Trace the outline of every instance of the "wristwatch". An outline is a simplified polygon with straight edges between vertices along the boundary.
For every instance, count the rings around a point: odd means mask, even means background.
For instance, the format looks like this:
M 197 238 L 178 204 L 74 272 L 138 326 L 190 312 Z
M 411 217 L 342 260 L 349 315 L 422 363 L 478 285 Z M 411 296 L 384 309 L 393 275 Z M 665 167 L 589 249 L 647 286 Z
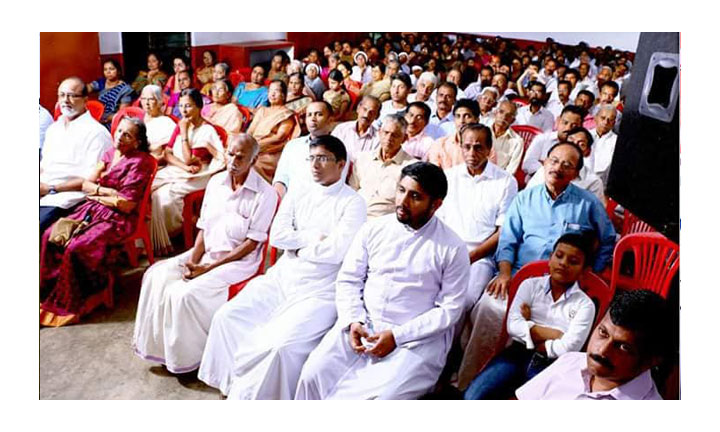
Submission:
M 52 194 L 56 194 L 57 192 L 56 187 L 54 185 L 50 185 L 52 186 L 49 186 L 49 192 L 47 193 Z

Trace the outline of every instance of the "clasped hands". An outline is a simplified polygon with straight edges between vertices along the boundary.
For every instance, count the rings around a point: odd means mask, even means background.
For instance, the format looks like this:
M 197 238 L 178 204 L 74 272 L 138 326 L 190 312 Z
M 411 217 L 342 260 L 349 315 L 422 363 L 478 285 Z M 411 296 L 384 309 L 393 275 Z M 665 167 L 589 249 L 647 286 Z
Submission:
M 185 263 L 182 277 L 186 280 L 191 280 L 207 272 L 211 269 L 209 264 L 196 264 L 189 261 Z
M 349 331 L 349 340 L 351 348 L 358 354 L 367 353 L 382 359 L 393 351 L 397 347 L 392 330 L 386 330 L 373 335 L 369 335 L 361 323 L 358 322 L 351 324 Z M 366 348 L 361 341 L 362 336 L 369 342 L 375 343 L 372 347 Z

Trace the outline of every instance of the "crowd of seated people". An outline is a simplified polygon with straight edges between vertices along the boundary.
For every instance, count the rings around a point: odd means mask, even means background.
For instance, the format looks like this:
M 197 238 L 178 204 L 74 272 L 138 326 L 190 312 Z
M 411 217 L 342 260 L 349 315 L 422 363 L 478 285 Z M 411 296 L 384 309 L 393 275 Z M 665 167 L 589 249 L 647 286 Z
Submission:
M 648 291 L 618 292 L 606 315 L 595 317 L 596 306 L 577 284 L 584 272 L 602 273 L 610 265 L 617 234 L 605 208 L 605 191 L 622 110 L 622 88 L 632 68 L 629 54 L 609 47 L 565 46 L 552 41 L 521 49 L 507 39 L 403 33 L 367 36 L 357 44 L 338 41 L 294 60 L 279 50 L 268 64 L 254 64 L 246 81 L 232 85 L 228 63 L 218 62 L 214 52 L 203 51 L 201 68 L 192 73 L 188 59 L 173 58 L 173 74 L 164 73 L 159 55 L 149 54 L 147 69 L 128 85 L 114 60 L 103 63 L 104 78 L 88 84 L 71 76 L 58 89 L 59 118 L 41 136 L 40 191 L 41 267 L 41 325 L 59 326 L 77 322 L 103 302 L 123 243 L 147 217 L 152 248 L 162 259 L 144 272 L 132 346 L 136 354 L 177 374 L 198 370 L 198 378 L 232 399 L 408 399 L 426 396 L 449 382 L 465 399 L 526 398 L 654 399 L 660 397 L 648 370 L 662 359 L 661 318 L 668 312 L 664 299 Z M 173 241 L 183 228 L 185 197 L 204 190 L 193 246 L 182 252 Z M 510 283 L 520 268 L 537 260 L 549 260 L 550 275 L 524 280 L 510 305 Z M 106 108 L 99 123 L 87 111 L 88 94 L 97 91 Z M 253 277 L 263 265 L 266 245 L 281 251 L 281 259 L 263 275 Z M 503 351 L 494 350 L 505 326 L 511 342 Z M 132 98 L 138 98 L 142 116 L 128 114 Z M 247 285 L 228 302 L 229 287 L 247 281 Z M 514 128 L 528 126 L 535 136 L 529 141 Z

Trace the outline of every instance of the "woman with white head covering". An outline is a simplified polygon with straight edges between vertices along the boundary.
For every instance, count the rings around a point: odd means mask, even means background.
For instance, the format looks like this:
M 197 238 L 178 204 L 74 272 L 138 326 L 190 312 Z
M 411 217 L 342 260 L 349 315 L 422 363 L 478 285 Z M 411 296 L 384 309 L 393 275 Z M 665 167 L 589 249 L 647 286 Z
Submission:
M 371 67 L 367 64 L 368 58 L 367 54 L 362 51 L 358 51 L 353 57 L 355 64 L 352 69 L 351 79 L 355 81 L 361 82 L 364 84 L 372 81 Z
M 309 63 L 305 68 L 305 82 L 307 86 L 311 89 L 315 96 L 315 100 L 322 100 L 322 96 L 326 89 L 325 85 L 320 77 L 320 68 L 317 64 L 313 63 Z

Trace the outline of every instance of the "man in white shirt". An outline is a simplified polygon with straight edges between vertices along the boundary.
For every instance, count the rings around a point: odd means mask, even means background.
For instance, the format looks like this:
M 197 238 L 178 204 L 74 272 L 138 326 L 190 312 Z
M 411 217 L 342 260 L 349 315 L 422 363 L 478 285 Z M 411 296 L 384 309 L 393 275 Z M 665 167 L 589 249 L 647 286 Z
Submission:
M 522 168 L 529 178 L 542 166 L 542 161 L 544 161 L 550 148 L 555 144 L 561 141 L 566 141 L 568 131 L 574 128 L 582 125 L 583 116 L 585 112 L 582 108 L 574 105 L 568 105 L 562 111 L 557 131 L 550 131 L 536 136 L 527 149 L 522 164 Z
M 492 145 L 492 131 L 486 126 L 477 123 L 465 126 L 462 130 L 460 146 L 464 162 L 445 171 L 448 181 L 448 193 L 436 215 L 463 239 L 467 247 L 471 265 L 466 304 L 467 311 L 477 302 L 495 270 L 495 263 L 492 257 L 498 243 L 499 229 L 503 224 L 506 210 L 517 193 L 517 183 L 514 177 L 488 160 Z
M 563 108 L 569 103 L 572 86 L 570 82 L 566 80 L 562 80 L 558 82 L 556 92 L 552 95 L 555 95 L 555 98 L 551 97 L 547 104 L 547 108 L 551 113 L 556 120 L 561 114 Z
M 277 205 L 277 193 L 253 168 L 259 149 L 258 143 L 249 134 L 230 135 L 226 152 L 228 169 L 212 176 L 208 184 L 197 225 L 199 229 L 194 246 L 186 252 L 176 257 L 156 263 L 147 270 L 143 277 L 134 330 L 133 347 L 136 354 L 147 360 L 164 364 L 170 372 L 179 374 L 195 370 L 199 366 L 213 314 L 228 300 L 228 286 L 248 279 L 256 273 L 264 258 L 262 251 Z
M 357 120 L 345 122 L 338 125 L 332 130 L 332 135 L 340 139 L 344 144 L 348 153 L 348 160 L 354 163 L 361 152 L 375 151 L 379 144 L 379 129 L 373 124 L 379 115 L 381 103 L 375 96 L 366 95 L 359 102 L 357 108 Z
M 438 81 L 437 77 L 434 73 L 425 71 L 421 74 L 417 81 L 416 86 L 417 90 L 416 93 L 410 94 L 407 98 L 408 102 L 424 102 L 430 106 L 429 100 L 432 93 L 436 86 Z
M 591 168 L 602 180 L 606 186 L 607 182 L 617 139 L 617 135 L 613 130 L 615 126 L 617 111 L 613 105 L 599 105 L 595 118 L 596 129 L 589 130 L 594 140 L 592 151 L 592 163 Z
M 313 183 L 310 166 L 307 160 L 309 154 L 310 142 L 315 138 L 328 134 L 332 126 L 332 108 L 326 101 L 317 101 L 309 104 L 306 110 L 306 125 L 310 134 L 289 141 L 283 149 L 273 181 L 273 186 L 282 198 L 290 188 L 305 188 Z M 343 179 L 347 177 L 347 163 L 343 171 Z
M 407 109 L 408 105 L 408 97 L 411 87 L 411 82 L 409 77 L 406 73 L 399 72 L 392 76 L 391 86 L 390 90 L 391 98 L 382 104 L 380 113 L 380 117 L 376 122 L 376 126 L 380 126 L 384 117 Z
M 350 186 L 362 196 L 366 203 L 368 219 L 385 215 L 394 212 L 395 206 L 395 189 L 403 167 L 418 161 L 402 149 L 402 144 L 406 139 L 407 122 L 401 115 L 395 114 L 387 117 L 380 130 L 380 145 L 378 149 L 360 154 L 348 182 Z
M 108 130 L 93 118 L 86 107 L 87 99 L 87 88 L 83 81 L 76 77 L 64 79 L 58 89 L 58 102 L 62 115 L 46 130 L 40 165 L 40 229 L 41 233 L 61 216 L 68 214 L 70 209 L 81 201 L 85 196 L 81 189 L 83 180 L 93 173 L 102 154 L 112 146 L 112 139 Z
M 221 307 L 213 317 L 198 377 L 230 398 L 253 399 L 292 399 L 303 363 L 326 332 L 336 322 L 335 295 L 335 280 L 351 241 L 366 219 L 365 204 L 361 197 L 341 180 L 341 175 L 347 158 L 344 146 L 336 137 L 326 135 L 315 138 L 310 145 L 310 167 L 314 182 L 307 190 L 291 189 L 283 200 L 270 232 L 270 246 L 285 250 L 282 257 L 265 275 L 255 278 L 235 297 Z
M 356 236 L 337 279 L 337 298 L 338 320 L 336 324 L 310 356 L 303 369 L 297 388 L 296 399 L 413 399 L 427 393 L 435 384 L 444 366 L 453 336 L 453 329 L 464 308 L 469 271 L 469 260 L 465 244 L 455 233 L 434 215 L 446 195 L 447 182 L 441 169 L 429 163 L 418 162 L 404 168 L 397 187 L 395 215 L 387 215 L 367 223 Z
M 552 113 L 544 107 L 546 95 L 546 89 L 544 84 L 538 81 L 534 81 L 530 83 L 528 91 L 529 104 L 518 109 L 515 124 L 520 125 L 528 125 L 536 127 L 545 132 L 551 131 L 554 123 L 554 117 Z
M 517 106 L 512 102 L 505 100 L 500 103 L 496 111 L 491 128 L 493 136 L 493 147 L 489 157 L 492 162 L 512 175 L 516 172 L 521 163 L 524 147 L 524 139 L 514 131 L 510 126 L 515 120 L 517 110 Z
M 494 123 L 494 113 L 498 98 L 499 98 L 499 94 L 495 88 L 490 86 L 483 89 L 477 99 L 480 111 L 479 113 L 478 122 L 489 127 Z
M 436 139 L 453 134 L 455 131 L 453 113 L 453 108 L 455 103 L 458 98 L 456 97 L 458 88 L 454 83 L 448 82 L 443 82 L 437 90 L 437 107 L 431 115 L 428 126 L 426 128 L 426 133 L 434 139 Z
M 472 99 L 477 99 L 483 89 L 492 86 L 493 70 L 490 66 L 483 66 L 480 71 L 480 73 L 476 82 L 472 83 L 465 88 L 465 98 Z
M 564 354 L 542 372 L 516 390 L 515 394 L 519 400 L 662 400 L 651 375 L 651 368 L 659 364 L 666 350 L 668 326 L 668 309 L 665 300 L 657 294 L 646 290 L 617 291 L 607 312 L 591 334 L 586 353 L 572 352 Z
M 42 157 L 42 148 L 44 143 L 46 130 L 54 121 L 52 116 L 47 109 L 46 109 L 41 105 L 39 105 L 39 125 L 40 139 L 39 143 L 40 157 Z
M 425 160 L 428 151 L 433 142 L 433 138 L 427 134 L 425 130 L 430 118 L 431 110 L 424 102 L 411 102 L 408 106 L 407 112 L 405 114 L 405 119 L 408 123 L 407 132 L 407 140 L 403 145 L 403 149 L 412 156 L 420 160 Z
M 547 92 L 551 92 L 555 90 L 557 85 L 557 79 L 555 75 L 555 72 L 557 68 L 557 64 L 554 59 L 550 58 L 545 61 L 544 68 L 540 72 L 537 77 L 537 79 L 540 83 L 544 84 Z

